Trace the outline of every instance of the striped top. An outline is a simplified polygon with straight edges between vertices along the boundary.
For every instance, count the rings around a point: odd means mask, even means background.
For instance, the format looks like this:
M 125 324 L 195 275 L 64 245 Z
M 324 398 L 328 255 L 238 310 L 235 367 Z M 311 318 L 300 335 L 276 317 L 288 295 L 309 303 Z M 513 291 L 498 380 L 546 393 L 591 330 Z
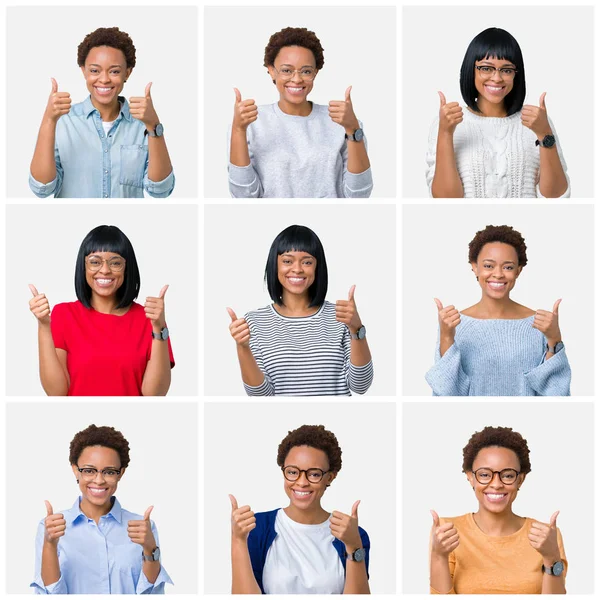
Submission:
M 351 336 L 345 324 L 336 321 L 335 304 L 325 301 L 316 314 L 305 317 L 286 317 L 279 314 L 272 305 L 247 313 L 245 318 L 250 328 L 250 348 L 258 366 L 265 376 L 263 383 L 257 387 L 244 384 L 248 396 L 268 396 L 272 395 L 305 396 L 351 395 L 351 391 L 363 395 L 370 386 L 373 378 L 373 363 L 358 367 L 350 362 Z

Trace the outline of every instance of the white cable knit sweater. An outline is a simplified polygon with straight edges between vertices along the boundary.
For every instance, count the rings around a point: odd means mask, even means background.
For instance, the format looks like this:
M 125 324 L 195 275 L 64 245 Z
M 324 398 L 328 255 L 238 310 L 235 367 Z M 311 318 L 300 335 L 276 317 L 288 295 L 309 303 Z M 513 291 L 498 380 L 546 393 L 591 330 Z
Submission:
M 463 106 L 463 122 L 458 125 L 454 134 L 454 143 L 455 157 L 459 175 L 462 181 L 465 198 L 526 198 L 543 197 L 539 188 L 539 169 L 540 165 L 539 152 L 544 150 L 535 145 L 536 134 L 522 124 L 520 111 L 508 117 L 501 118 L 478 116 Z M 436 150 L 439 121 L 439 117 L 433 123 L 430 129 L 426 176 L 430 197 L 436 162 Z M 557 138 L 556 144 L 563 169 L 569 183 L 565 161 Z M 562 197 L 570 197 L 570 185 Z M 555 129 L 550 121 L 553 133 L 556 138 Z

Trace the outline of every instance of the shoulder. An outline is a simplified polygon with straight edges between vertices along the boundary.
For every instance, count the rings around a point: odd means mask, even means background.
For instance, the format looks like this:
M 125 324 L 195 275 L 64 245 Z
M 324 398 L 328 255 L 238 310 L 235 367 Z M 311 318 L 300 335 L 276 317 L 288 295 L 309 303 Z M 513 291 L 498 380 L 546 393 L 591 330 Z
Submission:
M 275 523 L 278 512 L 282 509 L 278 508 L 273 510 L 264 512 L 255 513 L 256 523 L 256 527 L 249 534 L 255 539 L 259 539 L 269 535 L 269 532 L 274 533 L 275 529 Z
M 129 511 L 121 507 L 121 511 L 122 517 L 121 522 L 124 523 L 131 520 L 143 520 L 143 515 Z
M 473 522 L 471 513 L 467 513 L 459 516 L 451 517 L 441 517 L 440 520 L 441 523 L 451 523 L 457 528 L 461 529 L 465 529 L 470 528 Z
M 141 314 L 145 317 L 145 312 L 144 307 L 140 304 L 135 301 L 131 303 L 131 306 L 128 312 L 132 314 L 137 316 Z
M 255 513 L 256 523 L 257 521 L 257 527 L 259 523 L 264 524 L 270 523 L 275 521 L 277 514 L 281 509 L 277 508 L 270 511 Z
M 51 318 L 72 316 L 76 314 L 81 314 L 86 312 L 87 310 L 79 300 L 72 302 L 67 302 L 56 304 L 52 309 Z
M 259 308 L 255 310 L 247 312 L 244 316 L 245 320 L 256 322 L 260 322 L 269 321 L 275 318 L 271 305 L 267 305 L 267 306 Z

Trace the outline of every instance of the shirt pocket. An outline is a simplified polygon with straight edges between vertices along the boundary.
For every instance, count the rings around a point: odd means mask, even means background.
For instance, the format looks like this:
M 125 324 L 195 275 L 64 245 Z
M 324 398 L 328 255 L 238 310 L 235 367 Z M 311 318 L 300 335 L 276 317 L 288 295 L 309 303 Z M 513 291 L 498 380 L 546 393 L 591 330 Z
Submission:
M 142 188 L 148 155 L 148 146 L 135 144 L 137 145 L 121 145 L 120 160 L 120 184 Z

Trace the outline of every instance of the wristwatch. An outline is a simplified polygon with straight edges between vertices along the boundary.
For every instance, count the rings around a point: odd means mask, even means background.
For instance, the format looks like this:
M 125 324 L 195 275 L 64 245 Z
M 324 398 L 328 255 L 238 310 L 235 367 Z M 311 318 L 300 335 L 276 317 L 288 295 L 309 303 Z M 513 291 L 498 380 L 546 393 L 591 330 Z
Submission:
M 540 145 L 545 148 L 551 148 L 555 145 L 556 141 L 555 137 L 550 134 L 545 136 L 544 137 L 542 141 L 536 139 L 535 144 L 536 146 L 540 146 Z
M 163 136 L 164 128 L 162 124 L 158 123 L 154 129 L 155 130 L 146 130 L 150 138 L 151 137 L 159 137 Z
M 563 573 L 564 569 L 564 563 L 560 560 L 553 563 L 553 565 L 549 568 L 542 564 L 542 572 L 549 575 L 555 576 L 559 576 Z
M 365 338 L 366 336 L 366 329 L 364 325 L 360 325 L 362 326 L 358 329 L 356 334 L 355 334 L 351 332 L 351 335 L 352 339 L 357 340 L 361 340 Z
M 361 562 L 365 559 L 366 553 L 365 549 L 363 548 L 358 548 L 351 554 L 346 553 L 345 555 L 348 560 L 355 562 Z
M 167 327 L 164 327 L 159 334 L 152 331 L 152 338 L 160 341 L 164 341 L 168 339 L 169 337 L 169 331 Z
M 356 129 L 352 135 L 345 134 L 345 139 L 348 140 L 356 142 L 360 142 L 364 137 L 364 133 L 362 129 L 358 128 L 359 129 Z
M 142 553 L 143 561 L 150 562 L 156 562 L 160 560 L 160 551 L 159 547 L 156 547 L 149 556 Z
M 560 340 L 555 346 L 551 347 L 546 342 L 546 352 L 550 352 L 553 354 L 557 354 L 560 350 L 564 349 L 564 343 Z

